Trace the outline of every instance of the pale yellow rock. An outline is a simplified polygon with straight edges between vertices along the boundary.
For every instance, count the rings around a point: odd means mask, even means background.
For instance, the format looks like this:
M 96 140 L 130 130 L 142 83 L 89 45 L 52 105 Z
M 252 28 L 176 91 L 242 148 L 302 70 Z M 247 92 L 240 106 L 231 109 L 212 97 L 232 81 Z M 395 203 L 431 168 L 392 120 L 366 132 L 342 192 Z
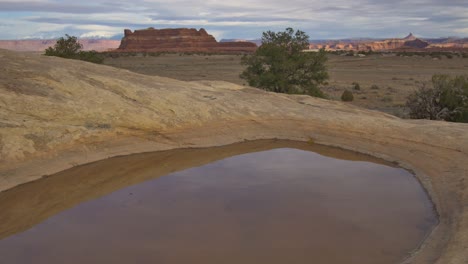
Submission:
M 119 69 L 78 61 L 11 52 L 0 50 L 0 191 L 77 165 L 118 155 L 186 147 L 201 147 L 222 145 L 245 140 L 276 138 L 307 141 L 349 149 L 397 162 L 403 167 L 413 170 L 431 196 L 440 215 L 440 223 L 421 248 L 408 262 L 415 263 L 468 263 L 468 125 L 420 120 L 403 120 L 379 112 L 362 109 L 343 103 L 302 96 L 275 94 L 222 82 L 185 82 L 159 77 L 146 76 Z

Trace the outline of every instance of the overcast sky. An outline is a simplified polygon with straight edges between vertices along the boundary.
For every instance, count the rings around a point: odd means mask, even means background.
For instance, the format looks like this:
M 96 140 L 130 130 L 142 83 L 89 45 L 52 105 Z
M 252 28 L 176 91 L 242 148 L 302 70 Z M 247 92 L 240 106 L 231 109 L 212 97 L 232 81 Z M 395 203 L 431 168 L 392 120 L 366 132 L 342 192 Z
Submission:
M 133 30 L 150 27 L 161 28 L 174 28 L 179 27 L 204 28 L 218 39 L 225 38 L 236 38 L 253 39 L 260 38 L 263 31 L 270 30 L 278 31 L 288 27 L 305 31 L 313 39 L 331 39 L 353 37 L 371 37 L 375 38 L 396 37 L 403 37 L 411 32 L 420 37 L 440 37 L 453 36 L 468 37 L 468 0 L 325 0 L 235 0 L 231 1 L 207 0 L 135 0 L 131 1 L 85 0 L 0 0 L 0 39 L 49 38 L 60 37 L 66 33 L 80 37 L 110 37 L 123 35 L 123 29 L 128 28 Z

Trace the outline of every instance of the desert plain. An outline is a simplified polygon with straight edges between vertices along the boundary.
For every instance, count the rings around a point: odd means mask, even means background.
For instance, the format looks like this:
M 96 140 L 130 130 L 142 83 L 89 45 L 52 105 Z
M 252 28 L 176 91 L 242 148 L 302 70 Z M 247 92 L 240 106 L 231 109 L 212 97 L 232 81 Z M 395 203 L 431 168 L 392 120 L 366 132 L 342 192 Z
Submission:
M 403 119 L 374 109 L 405 116 L 397 111 L 404 103 L 406 96 L 422 82 L 428 82 L 434 73 L 463 74 L 468 67 L 468 58 L 434 59 L 430 57 L 389 57 L 373 55 L 362 58 L 331 55 L 329 60 L 330 80 L 323 88 L 331 100 L 320 99 L 302 95 L 275 94 L 250 87 L 238 77 L 241 70 L 239 55 L 170 55 L 108 58 L 103 65 L 32 54 L 0 50 L 0 192 L 0 200 L 12 191 L 14 187 L 76 166 L 116 156 L 163 150 L 220 146 L 238 142 L 265 139 L 286 139 L 337 147 L 381 158 L 413 171 L 432 199 L 439 218 L 439 223 L 426 240 L 405 263 L 466 263 L 468 259 L 468 125 L 436 121 Z M 352 89 L 352 82 L 358 82 L 361 87 L 352 103 L 344 103 L 336 100 L 344 89 Z M 7 215 L 1 214 L 0 223 L 5 222 Z
M 345 89 L 352 91 L 355 99 L 350 104 L 361 106 L 365 108 L 378 110 L 402 117 L 407 117 L 407 109 L 404 108 L 407 96 L 416 89 L 424 84 L 429 85 L 433 74 L 463 75 L 468 72 L 468 59 L 461 56 L 454 56 L 450 59 L 445 56 L 434 57 L 426 53 L 409 56 L 399 56 L 395 53 L 369 55 L 365 57 L 351 56 L 344 56 L 329 54 L 327 64 L 330 78 L 326 84 L 321 87 L 331 100 L 340 100 L 341 95 Z M 248 85 L 247 81 L 238 76 L 245 68 L 241 63 L 242 55 L 236 55 L 170 54 L 149 54 L 140 53 L 126 56 L 108 57 L 104 60 L 104 64 L 147 75 L 161 76 L 186 81 L 211 80 L 231 82 L 243 86 Z M 360 90 L 355 90 L 353 83 L 359 83 Z

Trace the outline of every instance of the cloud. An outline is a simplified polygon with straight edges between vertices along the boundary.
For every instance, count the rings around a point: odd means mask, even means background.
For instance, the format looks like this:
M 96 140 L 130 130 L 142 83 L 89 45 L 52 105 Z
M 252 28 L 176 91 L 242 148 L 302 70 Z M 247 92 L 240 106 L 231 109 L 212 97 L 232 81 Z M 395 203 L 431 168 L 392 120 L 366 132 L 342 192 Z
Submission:
M 119 8 L 111 5 L 105 6 L 98 3 L 94 4 L 90 1 L 86 4 L 81 4 L 61 2 L 52 2 L 39 0 L 37 1 L 0 1 L 0 8 L 1 12 L 41 12 L 81 14 L 100 13 L 111 13 L 117 11 L 123 11 Z
M 468 2 L 464 0 L 411 0 L 395 0 L 390 2 L 386 0 L 330 0 L 326 1 L 312 0 L 256 0 L 219 1 L 215 0 L 136 0 L 129 2 L 118 2 L 106 0 L 16 0 L 0 1 L 0 39 L 29 36 L 59 36 L 65 33 L 87 36 L 99 35 L 106 38 L 111 34 L 122 34 L 124 28 L 136 29 L 150 27 L 162 28 L 171 27 L 203 27 L 219 36 L 230 38 L 259 38 L 262 32 L 268 30 L 282 30 L 287 27 L 297 28 L 307 32 L 313 38 L 370 37 L 386 37 L 403 36 L 411 31 L 423 37 L 431 37 L 455 35 L 467 36 L 466 27 L 468 16 Z M 5 28 L 12 29 L 5 32 Z

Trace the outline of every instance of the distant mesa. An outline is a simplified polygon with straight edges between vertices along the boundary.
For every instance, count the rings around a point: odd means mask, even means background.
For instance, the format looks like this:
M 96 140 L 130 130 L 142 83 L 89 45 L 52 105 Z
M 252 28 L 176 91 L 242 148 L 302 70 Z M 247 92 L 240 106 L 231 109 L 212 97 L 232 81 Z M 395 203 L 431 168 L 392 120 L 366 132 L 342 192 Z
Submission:
M 109 51 L 114 52 L 181 52 L 230 53 L 234 54 L 245 53 L 251 53 L 255 51 L 257 47 L 261 45 L 261 40 L 224 39 L 219 42 L 211 35 L 210 35 L 203 29 L 198 30 L 193 28 L 159 29 L 150 28 L 133 31 L 128 29 L 124 31 L 125 36 L 122 40 L 108 39 L 78 39 L 83 46 L 83 50 L 95 50 L 101 52 Z M 412 33 L 403 38 L 377 39 L 351 39 L 329 40 L 312 40 L 309 47 L 311 49 L 318 49 L 323 48 L 330 51 L 338 50 L 347 51 L 388 51 L 392 52 L 411 51 L 422 51 L 431 52 L 435 51 L 456 52 L 468 52 L 468 38 L 462 38 L 452 37 L 444 38 L 422 39 L 417 37 Z M 17 51 L 31 51 L 42 52 L 47 48 L 54 45 L 57 39 L 28 39 L 26 40 L 0 40 L 0 49 L 5 49 Z
M 145 29 L 137 30 L 133 32 L 128 29 L 124 29 L 124 36 L 119 47 L 116 51 L 121 52 L 196 52 L 219 53 L 251 53 L 255 51 L 257 47 L 255 43 L 234 41 L 232 42 L 217 42 L 215 38 L 209 34 L 202 28 L 199 30 L 191 28 L 160 29 L 149 28 Z
M 326 41 L 316 42 L 312 42 L 309 47 L 311 49 L 315 49 L 324 48 L 327 50 L 342 50 L 365 51 L 391 51 L 414 50 L 420 50 L 429 49 L 434 47 L 430 41 L 423 40 L 418 38 L 411 33 L 403 38 L 396 38 L 381 40 L 368 40 L 355 39 Z M 450 45 L 446 45 L 447 47 Z
M 366 44 L 366 48 L 369 50 L 379 51 L 384 50 L 390 50 L 405 49 L 412 48 L 421 49 L 425 48 L 430 45 L 429 43 L 423 40 L 416 38 L 411 32 L 409 35 L 404 38 L 400 39 L 389 39 L 381 41 L 374 42 L 368 43 Z
M 247 39 L 249 40 L 245 39 L 221 39 L 220 42 L 250 42 L 254 43 L 258 46 L 261 46 L 262 42 L 262 40 L 260 39 Z

